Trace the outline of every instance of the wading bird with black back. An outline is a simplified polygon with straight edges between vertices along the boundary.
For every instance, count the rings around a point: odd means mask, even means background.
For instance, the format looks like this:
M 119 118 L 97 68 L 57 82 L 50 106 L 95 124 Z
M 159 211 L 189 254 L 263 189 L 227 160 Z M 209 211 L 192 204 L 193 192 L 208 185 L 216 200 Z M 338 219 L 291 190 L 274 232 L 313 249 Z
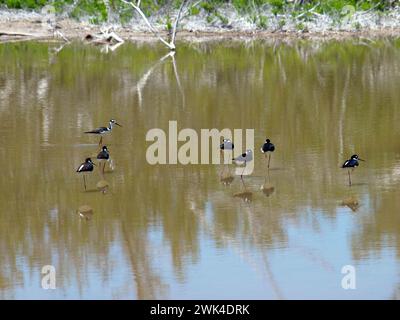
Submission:
M 271 143 L 270 139 L 267 138 L 265 141 L 265 142 L 261 148 L 261 152 L 265 155 L 266 158 L 267 154 L 269 155 L 268 158 L 268 162 L 267 166 L 268 170 L 270 166 L 271 154 L 271 153 L 275 151 L 275 147 L 274 144 Z
M 84 133 L 89 134 L 93 134 L 100 135 L 100 139 L 99 144 L 100 146 L 102 143 L 102 136 L 107 133 L 111 132 L 113 128 L 113 125 L 117 125 L 121 127 L 123 127 L 113 119 L 112 118 L 109 122 L 109 123 L 108 127 L 100 127 L 93 130 L 84 132 Z
M 244 168 L 241 174 L 241 178 L 242 178 L 244 171 L 246 167 L 247 162 L 249 162 L 253 160 L 253 154 L 252 150 L 248 149 L 248 150 L 239 156 L 235 158 L 231 159 L 236 162 L 243 163 L 244 161 Z
M 223 141 L 221 145 L 220 146 L 220 150 L 232 150 L 234 149 L 234 145 L 230 139 L 223 139 Z
M 83 174 L 84 188 L 86 191 L 86 181 L 85 174 L 93 171 L 94 167 L 95 164 L 92 162 L 91 158 L 86 158 L 84 163 L 81 164 L 76 171 L 76 172 L 81 173 Z
M 356 155 L 352 155 L 350 159 L 347 160 L 343 163 L 342 168 L 347 168 L 348 170 L 349 183 L 350 187 L 352 184 L 350 168 L 352 172 L 356 167 L 360 166 L 359 165 L 359 161 L 366 161 L 358 157 L 358 155 L 354 154 Z
M 223 156 L 224 168 L 221 174 L 223 174 L 225 170 L 225 165 L 227 165 L 227 163 L 225 161 L 225 152 L 232 152 L 234 148 L 234 145 L 230 139 L 223 139 L 222 143 L 220 145 L 220 151 Z M 231 154 L 230 155 L 231 157 Z
M 103 146 L 101 151 L 98 153 L 97 158 L 100 162 L 101 165 L 102 163 L 102 166 L 100 165 L 103 175 L 105 171 L 106 162 L 109 160 L 110 156 L 109 151 L 107 147 L 108 146 Z

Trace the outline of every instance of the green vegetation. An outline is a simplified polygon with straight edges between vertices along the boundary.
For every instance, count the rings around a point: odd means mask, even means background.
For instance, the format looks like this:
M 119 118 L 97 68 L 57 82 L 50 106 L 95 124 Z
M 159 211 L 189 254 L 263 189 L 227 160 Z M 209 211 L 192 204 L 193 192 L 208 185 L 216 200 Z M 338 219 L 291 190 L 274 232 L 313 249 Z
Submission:
M 302 21 L 306 21 L 314 14 L 327 14 L 334 17 L 338 21 L 345 19 L 349 19 L 356 11 L 366 11 L 371 10 L 383 12 L 400 4 L 400 0 L 294 0 L 290 1 L 286 0 L 204 0 L 193 5 L 195 1 L 190 4 L 188 15 L 197 15 L 203 12 L 206 16 L 206 20 L 209 22 L 219 21 L 224 24 L 228 24 L 228 19 L 221 12 L 221 8 L 225 5 L 230 5 L 234 7 L 238 13 L 248 15 L 250 20 L 256 24 L 259 28 L 265 28 L 268 24 L 265 12 L 269 12 L 276 16 L 284 14 L 294 17 L 301 16 Z M 50 1 L 42 0 L 0 0 L 0 8 L 26 9 L 41 10 L 42 7 L 49 4 L 54 5 L 57 12 L 67 12 L 69 16 L 76 19 L 87 18 L 93 23 L 99 23 L 107 21 L 112 10 L 113 16 L 118 16 L 122 23 L 129 21 L 133 14 L 132 8 L 120 0 L 54 0 Z M 141 7 L 145 14 L 149 16 L 158 12 L 162 12 L 169 16 L 169 12 L 178 8 L 182 0 L 141 0 Z M 167 23 L 166 28 L 169 29 L 170 18 L 167 18 Z

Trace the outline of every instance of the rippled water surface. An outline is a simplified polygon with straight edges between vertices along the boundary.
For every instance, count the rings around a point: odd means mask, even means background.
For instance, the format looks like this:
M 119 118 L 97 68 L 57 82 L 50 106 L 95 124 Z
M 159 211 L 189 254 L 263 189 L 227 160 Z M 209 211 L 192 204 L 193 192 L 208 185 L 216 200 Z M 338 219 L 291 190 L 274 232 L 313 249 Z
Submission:
M 0 44 L 0 298 L 18 298 L 61 299 L 65 298 L 170 299 L 303 299 L 314 298 L 355 299 L 364 298 L 397 299 L 400 295 L 400 40 L 386 39 L 370 41 L 356 39 L 342 42 L 230 42 L 181 44 L 175 57 L 167 56 L 164 47 L 150 44 L 124 44 L 113 52 L 104 53 L 100 47 L 72 44 L 60 49 L 59 44 L 31 42 Z M 230 165 L 150 165 L 146 160 L 146 133 L 153 128 L 161 128 L 167 132 L 171 120 L 177 120 L 178 129 L 191 128 L 199 133 L 202 128 L 254 129 L 254 172 L 241 181 Z M 107 124 L 112 117 L 123 125 L 104 138 L 112 157 L 103 178 L 98 167 L 87 178 L 88 191 L 84 192 L 83 179 L 74 171 L 86 157 L 96 158 L 98 138 L 82 132 Z M 366 159 L 352 174 L 353 185 L 349 188 L 347 172 L 339 166 L 354 152 Z M 342 266 L 353 265 L 356 271 L 356 290 L 343 290 L 342 285 Z M 42 290 L 42 268 L 52 264 L 56 271 L 56 290 Z M 259 148 L 267 135 L 276 145 L 269 172 Z M 90 219 L 81 218 L 76 210 L 84 204 L 94 209 Z M 105 179 L 109 186 L 106 194 L 98 191 L 96 184 Z

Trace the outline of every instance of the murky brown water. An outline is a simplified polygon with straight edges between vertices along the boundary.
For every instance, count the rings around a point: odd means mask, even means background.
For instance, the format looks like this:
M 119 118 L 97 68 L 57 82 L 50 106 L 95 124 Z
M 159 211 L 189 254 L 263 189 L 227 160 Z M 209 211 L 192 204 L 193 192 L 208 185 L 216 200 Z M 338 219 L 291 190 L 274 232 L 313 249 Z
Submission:
M 0 44 L 0 255 L 0 298 L 125 298 L 129 299 L 186 298 L 302 299 L 313 298 L 400 298 L 400 242 L 400 41 L 384 39 L 373 41 L 271 43 L 255 42 L 182 45 L 173 61 L 161 46 L 125 44 L 114 52 L 104 53 L 99 48 L 72 44 L 55 53 L 56 43 L 20 43 Z M 149 165 L 146 161 L 146 132 L 153 128 L 168 129 L 169 120 L 177 120 L 179 129 L 192 128 L 199 132 L 201 128 L 253 128 L 255 132 L 255 168 L 253 174 L 244 178 L 245 187 L 237 176 L 226 185 L 221 180 L 222 165 Z M 82 178 L 74 172 L 85 157 L 96 157 L 98 139 L 83 132 L 108 123 L 112 117 L 121 123 L 104 141 L 110 148 L 114 169 L 104 173 L 110 188 L 106 194 L 99 192 L 95 184 L 102 179 L 97 167 L 88 179 L 88 191 L 84 193 Z M 354 152 L 367 160 L 353 174 L 353 187 L 347 186 L 347 172 L 338 167 Z M 265 160 L 258 149 L 267 135 L 277 146 L 267 178 Z M 56 290 L 43 290 L 41 284 L 43 265 L 53 265 L 56 270 Z M 356 290 L 344 290 L 341 285 L 344 265 L 353 265 L 356 271 Z M 90 220 L 82 219 L 76 212 L 81 205 L 90 205 L 94 213 Z M 251 203 L 233 196 L 246 191 Z M 352 197 L 348 207 L 341 203 Z

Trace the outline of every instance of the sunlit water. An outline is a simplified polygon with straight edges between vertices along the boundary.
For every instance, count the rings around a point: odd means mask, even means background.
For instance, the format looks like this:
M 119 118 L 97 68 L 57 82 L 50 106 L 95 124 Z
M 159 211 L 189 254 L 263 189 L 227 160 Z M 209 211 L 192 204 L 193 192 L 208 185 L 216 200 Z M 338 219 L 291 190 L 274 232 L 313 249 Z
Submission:
M 121 299 L 303 299 L 314 298 L 355 299 L 364 298 L 399 299 L 400 242 L 400 40 L 355 40 L 343 42 L 236 42 L 181 44 L 174 60 L 159 45 L 125 44 L 113 52 L 102 52 L 100 47 L 71 44 L 57 52 L 58 43 L 18 43 L 0 44 L 0 297 L 10 299 L 116 298 Z M 146 160 L 146 132 L 154 127 L 168 131 L 169 120 L 177 120 L 179 130 L 184 128 L 255 129 L 255 169 L 251 176 L 244 176 L 244 186 L 238 175 L 227 186 L 220 179 L 234 168 L 221 165 L 150 165 Z M 88 191 L 84 191 L 82 178 L 74 171 L 87 156 L 96 157 L 98 138 L 82 132 L 107 124 L 112 117 L 121 123 L 104 141 L 111 153 L 114 168 L 106 167 L 105 179 L 110 185 L 105 194 L 97 190 L 96 183 L 103 179 L 98 168 L 87 178 Z M 347 172 L 339 167 L 354 152 L 366 159 L 352 174 L 353 186 L 349 188 Z M 43 265 L 53 265 L 56 270 L 56 290 L 43 290 L 41 285 Z M 356 290 L 344 290 L 341 285 L 344 265 L 353 265 L 356 271 Z M 267 136 L 276 144 L 268 175 L 265 159 L 258 150 Z M 93 207 L 93 216 L 88 221 L 76 212 L 81 205 Z M 349 196 L 360 204 L 352 208 L 342 204 Z M 250 193 L 251 202 L 236 196 L 244 191 Z

